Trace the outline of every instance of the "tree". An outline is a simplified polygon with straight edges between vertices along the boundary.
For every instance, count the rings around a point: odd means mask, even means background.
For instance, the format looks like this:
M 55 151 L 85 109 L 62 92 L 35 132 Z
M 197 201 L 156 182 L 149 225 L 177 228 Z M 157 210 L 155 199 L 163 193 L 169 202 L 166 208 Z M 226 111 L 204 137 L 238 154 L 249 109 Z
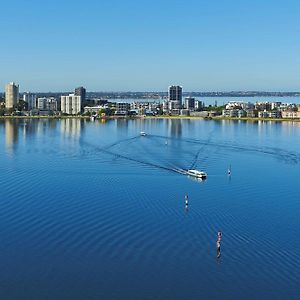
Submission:
M 6 112 L 9 114 L 11 114 L 15 112 L 15 109 L 13 108 L 10 108 L 6 109 Z
M 27 111 L 28 109 L 28 103 L 23 100 L 19 100 L 19 101 L 16 106 L 16 109 L 19 111 Z

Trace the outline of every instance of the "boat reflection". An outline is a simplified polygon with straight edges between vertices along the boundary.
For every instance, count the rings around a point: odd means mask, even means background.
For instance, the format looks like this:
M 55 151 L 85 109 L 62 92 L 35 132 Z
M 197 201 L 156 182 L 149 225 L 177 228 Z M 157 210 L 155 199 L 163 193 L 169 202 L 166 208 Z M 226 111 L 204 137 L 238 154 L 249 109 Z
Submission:
M 195 181 L 199 183 L 204 183 L 202 182 L 206 181 L 206 178 L 202 178 L 191 176 L 188 175 L 187 177 L 191 180 Z

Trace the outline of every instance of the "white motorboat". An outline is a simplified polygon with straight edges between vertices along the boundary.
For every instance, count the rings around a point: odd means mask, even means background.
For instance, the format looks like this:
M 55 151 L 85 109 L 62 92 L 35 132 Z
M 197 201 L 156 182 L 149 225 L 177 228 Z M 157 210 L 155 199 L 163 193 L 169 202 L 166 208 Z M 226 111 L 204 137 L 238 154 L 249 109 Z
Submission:
M 186 174 L 190 176 L 192 176 L 198 178 L 204 179 L 208 176 L 207 175 L 205 172 L 193 169 L 190 169 L 186 171 Z
M 142 131 L 140 133 L 141 136 L 146 136 L 147 135 L 146 132 Z

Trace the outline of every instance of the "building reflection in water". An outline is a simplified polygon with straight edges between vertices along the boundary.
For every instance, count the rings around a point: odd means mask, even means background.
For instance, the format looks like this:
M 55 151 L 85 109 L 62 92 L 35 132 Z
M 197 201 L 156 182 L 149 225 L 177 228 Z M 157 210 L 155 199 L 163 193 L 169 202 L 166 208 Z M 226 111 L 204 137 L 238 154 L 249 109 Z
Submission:
M 180 137 L 182 134 L 182 120 L 180 119 L 168 119 L 168 125 L 170 132 L 170 136 L 175 137 Z
M 84 120 L 83 120 L 76 118 L 67 118 L 65 119 L 61 119 L 61 132 L 62 136 L 70 139 L 77 140 L 80 138 L 81 131 Z
M 5 137 L 6 149 L 7 153 L 12 157 L 17 146 L 18 140 L 18 122 L 11 119 L 6 119 L 5 122 Z
M 117 132 L 123 134 L 123 133 L 127 134 L 128 130 L 128 126 L 129 120 L 122 118 L 117 118 L 115 121 L 116 126 L 117 130 Z

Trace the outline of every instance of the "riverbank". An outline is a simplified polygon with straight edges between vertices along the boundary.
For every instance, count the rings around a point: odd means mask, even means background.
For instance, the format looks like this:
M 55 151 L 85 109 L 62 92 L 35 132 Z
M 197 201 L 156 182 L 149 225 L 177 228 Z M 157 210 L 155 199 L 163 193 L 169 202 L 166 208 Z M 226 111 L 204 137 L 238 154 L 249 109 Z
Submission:
M 118 119 L 169 119 L 180 120 L 184 119 L 189 120 L 199 120 L 230 121 L 236 121 L 255 122 L 261 121 L 284 122 L 300 122 L 300 118 L 266 118 L 244 117 L 240 118 L 236 117 L 227 117 L 219 116 L 211 117 L 189 116 L 165 116 L 161 115 L 159 116 L 145 116 L 147 117 L 141 116 L 108 116 L 100 118 L 105 120 Z M 0 119 L 90 119 L 90 116 L 0 116 Z
M 86 116 L 0 116 L 0 119 L 70 119 L 68 118 L 77 119 L 90 119 L 90 117 Z
M 229 117 L 217 116 L 213 117 L 185 116 L 152 116 L 148 117 L 143 117 L 146 119 L 180 119 L 199 120 L 203 120 L 228 121 L 239 121 L 252 122 L 263 121 L 282 122 L 286 122 L 284 121 L 293 122 L 300 122 L 300 118 L 296 119 L 290 118 L 262 118 L 244 117 L 240 118 L 236 117 Z

